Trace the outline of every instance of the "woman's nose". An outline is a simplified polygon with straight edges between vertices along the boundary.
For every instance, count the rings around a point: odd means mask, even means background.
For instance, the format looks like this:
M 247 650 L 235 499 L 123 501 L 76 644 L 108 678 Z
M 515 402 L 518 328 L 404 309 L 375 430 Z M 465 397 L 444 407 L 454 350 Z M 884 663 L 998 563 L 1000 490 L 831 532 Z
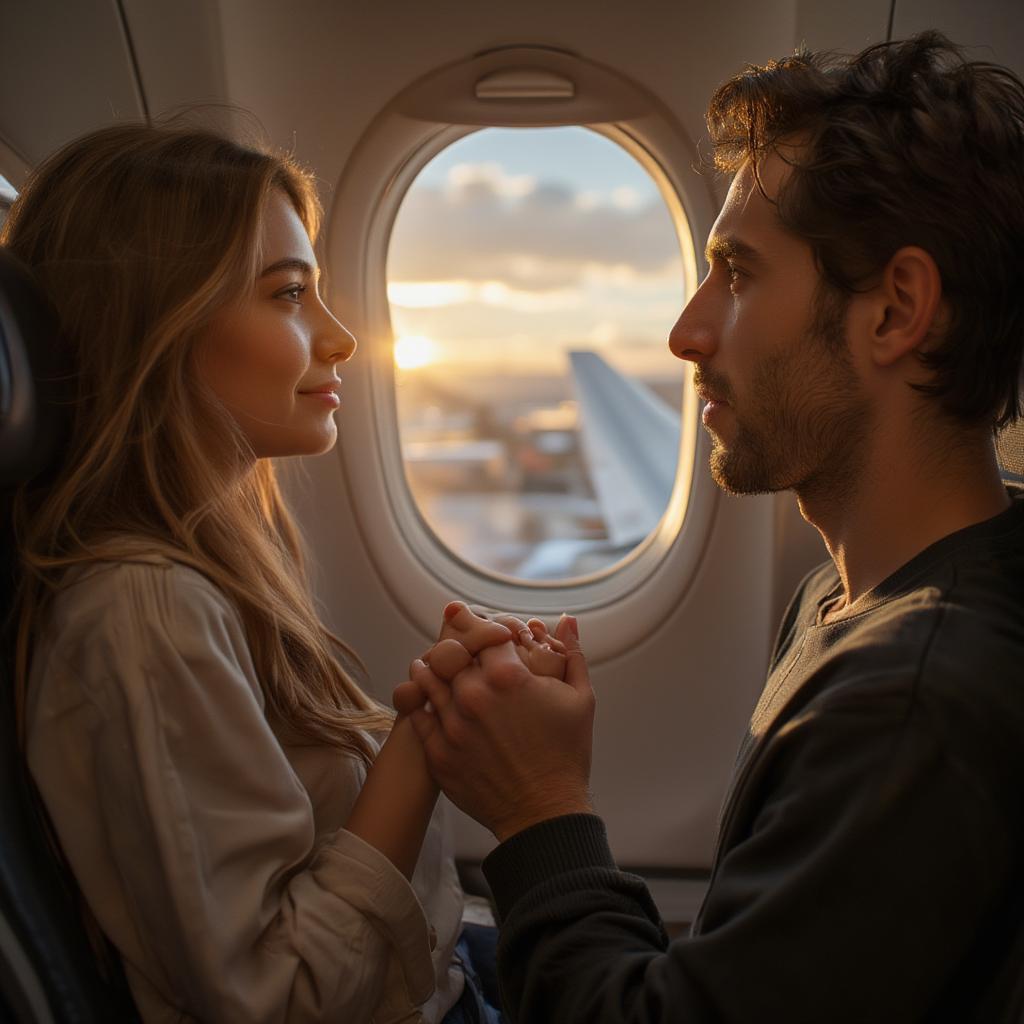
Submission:
M 344 362 L 351 358 L 357 347 L 357 342 L 355 338 L 334 316 L 327 307 L 323 307 L 324 321 L 317 342 L 317 346 L 324 360 L 330 362 Z

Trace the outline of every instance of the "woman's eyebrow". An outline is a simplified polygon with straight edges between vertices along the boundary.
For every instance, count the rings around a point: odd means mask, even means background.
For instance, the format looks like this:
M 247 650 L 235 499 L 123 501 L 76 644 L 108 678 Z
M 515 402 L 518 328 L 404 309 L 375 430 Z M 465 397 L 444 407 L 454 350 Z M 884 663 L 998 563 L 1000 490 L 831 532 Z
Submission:
M 289 270 L 296 270 L 308 276 L 318 276 L 319 270 L 307 261 L 297 257 L 286 257 L 271 264 L 263 269 L 259 275 L 261 278 L 277 272 Z

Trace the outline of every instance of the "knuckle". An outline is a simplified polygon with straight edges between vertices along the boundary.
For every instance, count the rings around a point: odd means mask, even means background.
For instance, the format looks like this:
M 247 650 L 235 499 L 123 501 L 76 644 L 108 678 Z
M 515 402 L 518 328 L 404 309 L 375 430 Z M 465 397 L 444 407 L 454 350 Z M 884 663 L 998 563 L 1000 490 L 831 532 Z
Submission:
M 521 619 L 510 613 L 501 613 L 493 616 L 493 621 L 508 628 L 517 636 L 525 630 L 528 632 L 526 625 Z
M 471 656 L 463 644 L 454 639 L 447 639 L 438 643 L 431 654 L 430 665 L 433 672 L 439 677 L 450 680 L 471 661 Z
M 445 736 L 451 751 L 458 751 L 464 748 L 470 734 L 470 730 L 464 718 L 454 716 L 445 724 Z
M 490 673 L 490 680 L 497 688 L 511 688 L 522 684 L 528 672 L 522 661 L 516 659 L 493 664 Z
M 432 657 L 439 654 L 445 656 L 458 656 L 465 657 L 467 653 L 465 647 L 459 640 L 452 638 L 448 638 L 435 644 Z
M 480 686 L 467 686 L 459 689 L 457 705 L 461 713 L 467 718 L 478 719 L 486 712 L 488 703 L 486 690 Z

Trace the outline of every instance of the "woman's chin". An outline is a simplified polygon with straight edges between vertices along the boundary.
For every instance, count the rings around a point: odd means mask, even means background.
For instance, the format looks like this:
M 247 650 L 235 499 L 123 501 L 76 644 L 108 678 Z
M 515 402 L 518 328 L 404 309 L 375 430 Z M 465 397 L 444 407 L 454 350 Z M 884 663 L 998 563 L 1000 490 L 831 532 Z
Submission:
M 320 437 L 310 450 L 303 454 L 316 455 L 325 454 L 335 448 L 338 440 L 338 432 L 337 427 L 332 418 L 330 430 Z
M 332 450 L 336 445 L 338 438 L 338 431 L 332 420 L 331 428 L 314 433 L 306 433 L 285 438 L 277 437 L 264 444 L 256 445 L 257 458 L 280 458 L 322 455 Z

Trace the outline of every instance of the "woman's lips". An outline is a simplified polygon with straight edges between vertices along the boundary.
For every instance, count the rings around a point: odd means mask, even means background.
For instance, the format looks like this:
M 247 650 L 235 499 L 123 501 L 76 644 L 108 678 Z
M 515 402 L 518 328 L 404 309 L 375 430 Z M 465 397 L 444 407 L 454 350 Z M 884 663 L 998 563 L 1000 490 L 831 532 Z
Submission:
M 336 391 L 332 388 L 325 388 L 323 389 L 299 392 L 300 395 L 314 399 L 319 400 L 336 408 L 340 405 L 340 398 Z

